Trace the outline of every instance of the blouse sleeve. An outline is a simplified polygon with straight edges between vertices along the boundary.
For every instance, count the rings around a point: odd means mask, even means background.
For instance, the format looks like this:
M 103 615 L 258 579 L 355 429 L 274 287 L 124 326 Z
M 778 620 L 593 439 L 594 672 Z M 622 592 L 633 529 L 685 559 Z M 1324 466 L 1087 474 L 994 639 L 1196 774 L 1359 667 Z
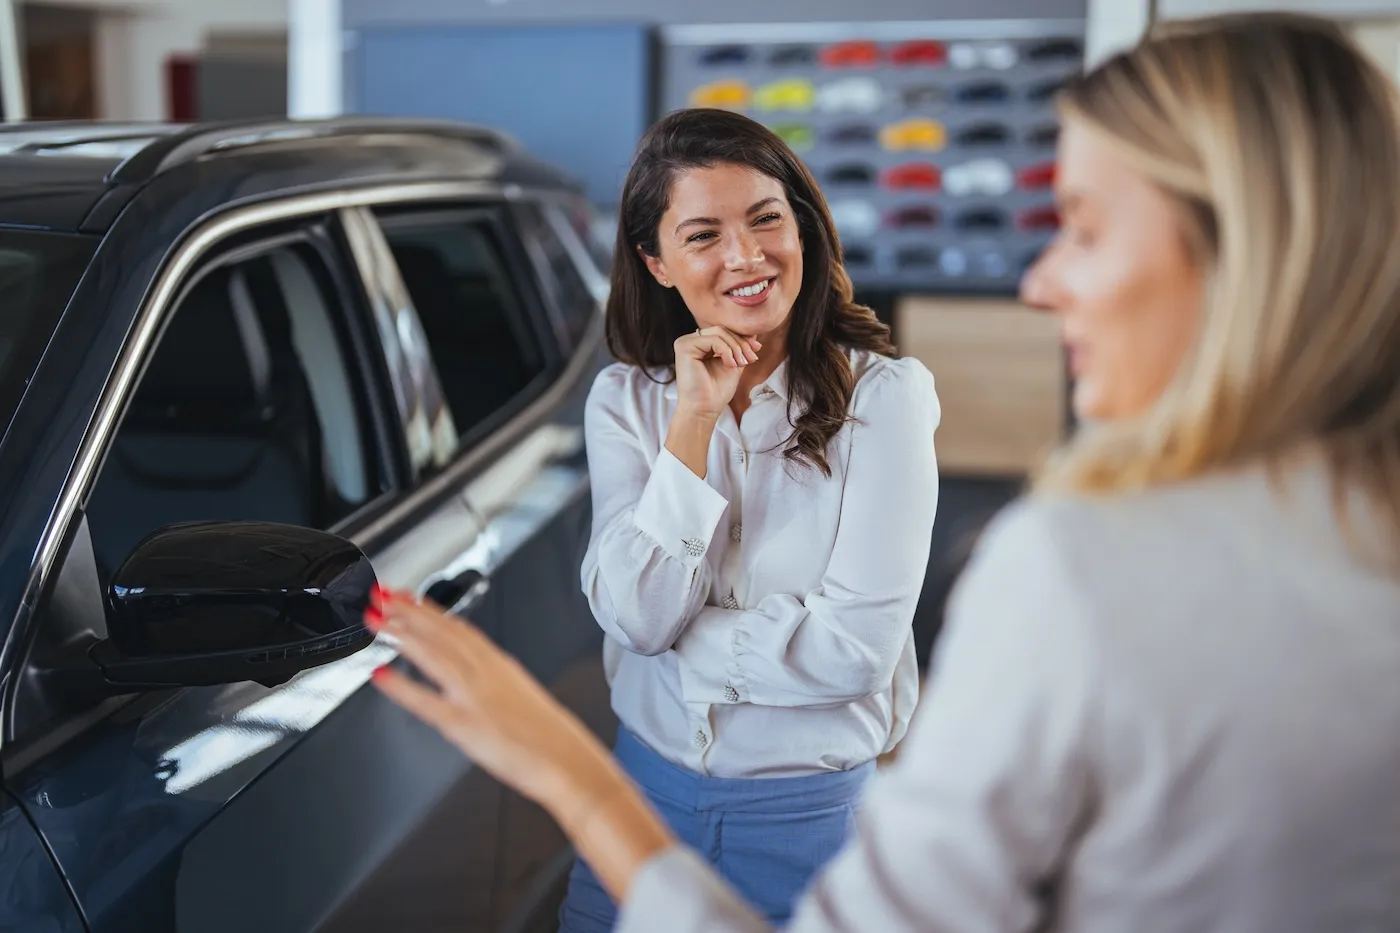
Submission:
M 627 649 L 640 654 L 658 655 L 671 648 L 678 634 L 707 599 L 710 581 L 705 556 L 728 501 L 662 446 L 656 454 L 648 450 L 639 428 L 624 366 L 612 366 L 600 373 L 585 408 L 585 440 L 592 484 L 593 530 L 581 570 L 581 583 L 595 617 L 605 632 Z
M 938 496 L 938 479 L 934 440 L 941 413 L 931 373 L 913 358 L 890 362 L 858 389 L 838 528 L 830 560 L 819 586 L 805 595 L 771 594 L 744 611 L 705 606 L 674 645 L 685 699 L 688 703 L 747 703 L 787 707 L 819 707 L 845 704 L 888 689 L 905 645 L 925 577 Z
M 1095 712 L 1100 670 L 1081 596 L 1068 578 L 1046 524 L 1026 508 L 1016 507 L 992 527 L 954 594 L 947 628 L 928 687 L 897 762 L 877 776 L 859 810 L 856 833 L 798 904 L 788 933 L 930 933 L 1021 933 L 1044 921 L 1043 894 L 1057 883 L 1088 813 L 1097 759 Z M 766 929 L 761 920 L 718 882 L 700 860 L 666 852 L 640 873 L 623 908 L 619 933 L 664 929 L 672 933 L 756 933 Z

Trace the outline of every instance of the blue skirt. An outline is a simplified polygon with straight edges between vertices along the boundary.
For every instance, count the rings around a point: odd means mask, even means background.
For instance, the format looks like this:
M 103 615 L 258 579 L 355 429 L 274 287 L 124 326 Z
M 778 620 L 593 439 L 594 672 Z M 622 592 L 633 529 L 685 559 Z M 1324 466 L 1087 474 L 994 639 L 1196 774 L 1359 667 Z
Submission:
M 681 840 L 709 861 L 723 878 L 776 926 L 787 922 L 794 903 L 819 870 L 843 845 L 851 828 L 855 807 L 875 767 L 874 761 L 848 771 L 789 778 L 726 779 L 702 776 L 667 761 L 622 727 L 615 748 L 615 756 Z M 560 933 L 609 933 L 616 922 L 616 907 L 587 865 L 580 860 L 574 866 L 560 917 Z

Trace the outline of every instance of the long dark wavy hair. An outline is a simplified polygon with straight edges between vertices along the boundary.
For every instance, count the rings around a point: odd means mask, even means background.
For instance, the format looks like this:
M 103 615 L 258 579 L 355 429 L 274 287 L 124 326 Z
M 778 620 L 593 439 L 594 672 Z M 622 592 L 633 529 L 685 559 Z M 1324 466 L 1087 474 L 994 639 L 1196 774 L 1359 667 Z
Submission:
M 727 163 L 755 170 L 781 183 L 797 220 L 802 243 L 803 281 L 791 312 L 787 339 L 788 419 L 793 428 L 784 450 L 785 459 L 814 466 L 830 477 L 827 446 L 847 422 L 855 382 L 847 356 L 848 347 L 894 356 L 889 330 L 868 307 L 854 303 L 852 283 L 841 262 L 841 247 L 829 209 L 814 177 L 788 145 L 764 126 L 739 114 L 714 108 L 675 111 L 652 126 L 642 139 L 624 186 L 606 317 L 606 333 L 610 351 L 617 360 L 652 371 L 667 370 L 674 379 L 674 341 L 695 329 L 696 322 L 678 292 L 661 286 L 649 272 L 637 248 L 652 258 L 659 254 L 658 229 L 678 173 Z

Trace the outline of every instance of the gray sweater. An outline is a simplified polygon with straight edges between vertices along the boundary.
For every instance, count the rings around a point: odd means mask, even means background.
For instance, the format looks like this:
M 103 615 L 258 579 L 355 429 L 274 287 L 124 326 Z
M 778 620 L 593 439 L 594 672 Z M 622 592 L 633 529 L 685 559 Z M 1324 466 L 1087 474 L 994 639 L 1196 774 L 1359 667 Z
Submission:
M 1281 490 L 1259 468 L 1114 500 L 1021 502 L 994 521 L 956 592 L 933 673 L 897 763 L 876 779 L 862 807 L 856 835 L 801 901 L 789 930 L 804 933 L 1005 933 L 1051 928 L 1072 933 L 1320 933 L 1400 930 L 1400 580 L 1359 560 L 1331 512 L 1326 474 L 1314 463 L 1293 469 Z M 619 933 L 757 933 L 767 927 L 691 854 L 677 849 L 645 865 L 622 911 Z M 1379 525 L 1358 508 L 1357 528 L 1374 532 Z

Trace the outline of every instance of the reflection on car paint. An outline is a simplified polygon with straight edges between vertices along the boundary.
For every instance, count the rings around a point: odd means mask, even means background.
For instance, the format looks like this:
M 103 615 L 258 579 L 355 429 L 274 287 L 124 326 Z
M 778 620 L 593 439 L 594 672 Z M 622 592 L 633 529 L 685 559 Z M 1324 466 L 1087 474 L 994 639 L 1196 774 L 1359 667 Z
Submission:
M 1060 220 L 1058 212 L 1054 205 L 1044 205 L 1023 210 L 1017 215 L 1016 224 L 1021 230 L 1033 231 L 1054 230 L 1059 228 Z
M 962 212 L 955 217 L 954 224 L 958 229 L 966 231 L 990 231 L 1001 230 L 1006 224 L 1006 217 L 1002 212 L 994 208 L 974 208 Z
M 747 47 L 740 45 L 724 45 L 703 50 L 700 54 L 700 64 L 708 66 L 745 64 L 749 59 L 749 51 Z
M 963 128 L 956 133 L 954 139 L 959 146 L 968 147 L 976 147 L 1007 144 L 1011 138 L 1011 133 L 1008 127 L 999 123 L 980 123 Z
M 927 118 L 914 118 L 886 125 L 880 132 L 880 142 L 883 147 L 891 151 L 906 151 L 910 150 L 935 151 L 942 149 L 946 145 L 947 135 L 946 130 L 941 123 Z
M 1043 189 L 1053 187 L 1056 175 L 1056 164 L 1052 161 L 1032 165 L 1024 167 L 1017 172 L 1017 182 L 1022 188 L 1031 189 Z
M 862 144 L 874 144 L 878 138 L 878 131 L 876 127 L 870 124 L 858 123 L 849 123 L 835 126 L 828 130 L 826 136 L 828 142 L 837 145 Z
M 760 87 L 754 92 L 753 99 L 754 106 L 758 109 L 768 111 L 803 111 L 811 109 L 815 96 L 815 88 L 811 82 L 803 79 L 782 79 Z
M 996 158 L 978 158 L 950 167 L 944 171 L 943 186 L 949 193 L 959 197 L 965 197 L 977 194 L 992 196 L 1002 196 L 1014 189 L 1014 181 L 1012 169 L 1004 160 Z
M 778 48 L 771 53 L 769 59 L 769 65 L 777 67 L 787 67 L 812 64 L 818 59 L 815 49 L 806 45 L 792 45 Z
M 800 123 L 781 123 L 771 126 L 772 131 L 790 147 L 795 150 L 800 151 L 811 148 L 815 141 L 815 134 L 810 126 Z
M 1000 70 L 1006 70 L 1016 66 L 1020 56 L 1014 46 L 1006 42 L 959 42 L 951 45 L 948 50 L 948 61 L 955 68 L 962 70 L 985 68 Z
M 947 101 L 947 92 L 942 86 L 930 84 L 907 86 L 901 90 L 901 98 L 905 108 L 912 109 L 939 107 Z
M 829 113 L 872 113 L 881 109 L 885 100 L 885 89 L 877 79 L 863 76 L 843 79 L 826 83 L 818 90 L 816 104 L 821 111 Z
M 845 163 L 833 167 L 828 174 L 828 183 L 834 185 L 868 185 L 874 183 L 876 176 L 876 171 L 874 167 L 864 163 Z
M 956 102 L 963 104 L 976 104 L 1003 103 L 1009 101 L 1011 94 L 1010 88 L 1004 83 L 999 81 L 982 81 L 964 85 L 954 90 L 953 97 Z
M 1024 137 L 1024 144 L 1030 147 L 1043 148 L 1053 147 L 1058 144 L 1060 129 L 1058 125 L 1053 123 L 1035 127 L 1027 131 Z
M 690 102 L 693 107 L 705 107 L 727 109 L 737 109 L 747 107 L 751 94 L 749 86 L 744 82 L 736 80 L 722 80 L 697 87 L 691 92 Z
M 945 64 L 947 60 L 947 48 L 944 43 L 931 40 L 913 40 L 896 45 L 890 52 L 890 59 L 893 64 L 903 66 L 923 65 L 936 66 Z
M 1031 62 L 1069 61 L 1076 61 L 1083 57 L 1083 46 L 1079 40 L 1071 38 L 1052 38 L 1030 43 L 1023 50 L 1024 57 Z
M 940 187 L 942 177 L 940 169 L 931 163 L 922 162 L 904 164 L 892 167 L 885 172 L 883 180 L 886 187 L 895 190 L 935 190 Z
M 840 235 L 844 237 L 866 238 L 872 235 L 879 229 L 880 219 L 877 209 L 866 200 L 844 199 L 831 202 L 830 207 L 833 220 Z
M 925 228 L 936 227 L 939 222 L 939 212 L 935 206 L 924 204 L 916 204 L 902 207 L 891 211 L 887 218 L 888 225 L 895 228 Z
M 821 63 L 828 67 L 853 67 L 872 66 L 880 63 L 882 57 L 879 44 L 869 41 L 852 41 L 829 46 L 823 49 L 820 54 Z

